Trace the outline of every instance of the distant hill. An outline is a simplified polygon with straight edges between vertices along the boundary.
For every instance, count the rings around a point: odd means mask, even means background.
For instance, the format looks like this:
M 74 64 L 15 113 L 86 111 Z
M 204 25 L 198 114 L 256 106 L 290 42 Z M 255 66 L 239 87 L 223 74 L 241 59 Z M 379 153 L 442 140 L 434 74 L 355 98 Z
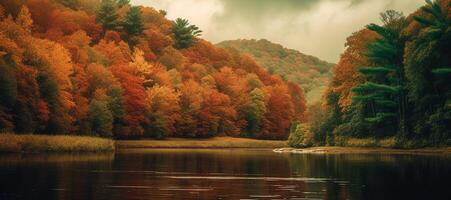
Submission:
M 238 40 L 229 40 L 218 43 L 217 46 L 225 48 L 233 48 L 237 50 L 241 53 L 248 53 L 261 65 L 267 69 L 270 73 L 279 74 L 285 79 L 295 83 L 301 85 L 305 92 L 306 93 L 307 101 L 310 104 L 319 100 L 328 83 L 331 74 L 330 70 L 334 64 L 321 60 L 316 57 L 304 54 L 296 50 L 286 48 L 279 44 L 273 43 L 264 39 L 257 40 L 253 39 L 248 40 L 244 39 L 240 39 Z

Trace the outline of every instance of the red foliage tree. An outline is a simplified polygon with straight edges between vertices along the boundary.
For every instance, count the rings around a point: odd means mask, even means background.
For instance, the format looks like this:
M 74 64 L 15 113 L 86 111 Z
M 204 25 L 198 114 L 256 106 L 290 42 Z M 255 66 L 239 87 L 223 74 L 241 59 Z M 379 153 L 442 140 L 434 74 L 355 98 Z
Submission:
M 289 129 L 294 116 L 294 109 L 291 97 L 288 89 L 286 85 L 278 84 L 280 85 L 270 86 L 265 88 L 268 100 L 267 107 L 267 111 L 265 114 L 266 119 L 263 124 L 263 130 L 256 136 L 263 138 L 271 138 L 273 139 L 278 138 L 282 138 L 286 139 L 288 135 Z
M 116 131 L 119 135 L 115 136 L 118 137 L 124 138 L 137 137 L 142 136 L 143 132 L 142 124 L 146 122 L 145 114 L 148 109 L 148 105 L 146 101 L 146 92 L 143 86 L 143 80 L 137 76 L 134 68 L 126 64 L 119 64 L 111 67 L 111 70 L 114 75 L 119 81 L 124 91 L 123 95 L 123 99 L 125 108 L 124 125 L 121 129 Z
M 226 95 L 221 93 L 216 90 L 212 89 L 205 89 L 203 93 L 203 98 L 202 109 L 199 115 L 199 124 L 197 132 L 197 137 L 209 137 L 217 135 L 235 135 L 239 133 L 239 128 L 235 126 L 236 111 L 231 104 L 230 98 Z
M 303 90 L 299 85 L 289 82 L 287 84 L 292 101 L 294 110 L 294 118 L 293 120 L 301 122 L 307 122 L 307 117 L 306 112 L 307 110 L 306 101 Z

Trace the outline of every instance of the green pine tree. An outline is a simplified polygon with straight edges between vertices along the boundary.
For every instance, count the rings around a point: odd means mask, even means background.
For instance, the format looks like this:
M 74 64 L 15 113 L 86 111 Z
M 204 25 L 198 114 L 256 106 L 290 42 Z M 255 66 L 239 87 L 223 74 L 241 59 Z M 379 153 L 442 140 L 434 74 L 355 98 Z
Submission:
M 433 2 L 428 0 L 426 5 L 421 8 L 421 16 L 414 16 L 415 21 L 421 25 L 418 32 L 407 47 L 405 59 L 406 63 L 406 76 L 408 80 L 409 96 L 409 100 L 413 103 L 415 115 L 411 121 L 415 124 L 414 131 L 416 135 L 428 139 L 435 144 L 443 144 L 451 133 L 451 84 L 448 83 L 451 76 L 451 58 L 449 54 L 451 51 L 451 31 L 450 27 L 451 21 L 445 12 L 448 6 L 446 1 L 435 1 Z
M 131 35 L 138 35 L 142 33 L 144 29 L 144 26 L 142 20 L 141 11 L 139 7 L 135 6 L 132 6 L 128 11 L 125 17 L 123 24 L 124 28 L 130 36 Z
M 180 49 L 187 48 L 191 46 L 195 43 L 196 39 L 196 37 L 200 36 L 202 31 L 196 26 L 194 25 L 189 25 L 189 24 L 188 20 L 179 18 L 177 18 L 173 27 L 172 28 L 172 32 L 174 33 L 176 41 L 175 46 L 176 48 Z
M 405 23 L 405 19 L 402 14 L 394 11 L 388 11 L 381 15 L 385 25 L 381 26 L 374 24 L 367 25 L 367 29 L 377 32 L 381 37 L 368 45 L 367 57 L 375 66 L 362 67 L 358 70 L 366 79 L 363 83 L 352 89 L 355 94 L 353 100 L 357 103 L 364 103 L 369 109 L 369 114 L 364 118 L 369 122 L 376 126 L 382 126 L 386 127 L 390 124 L 394 126 L 393 129 L 402 133 L 406 133 L 406 110 L 407 104 L 404 73 L 403 58 L 404 40 L 400 33 Z
M 131 4 L 130 3 L 130 0 L 116 0 L 117 5 L 120 7 L 127 5 Z
M 96 16 L 96 21 L 102 25 L 105 30 L 111 30 L 115 29 L 118 25 L 118 15 L 116 9 L 117 8 L 116 4 L 114 0 L 102 0 L 101 4 L 97 11 Z
M 421 8 L 423 11 L 431 15 L 432 19 L 428 19 L 423 17 L 418 16 L 414 16 L 414 19 L 425 26 L 426 26 L 426 33 L 422 36 L 430 41 L 432 41 L 439 45 L 443 46 L 450 45 L 451 39 L 451 29 L 450 31 L 451 20 L 448 20 L 442 12 L 441 6 L 436 2 L 431 2 L 430 0 L 426 0 L 427 5 Z M 439 78 L 449 78 L 451 75 L 451 67 L 447 66 L 440 66 L 432 69 L 432 73 Z

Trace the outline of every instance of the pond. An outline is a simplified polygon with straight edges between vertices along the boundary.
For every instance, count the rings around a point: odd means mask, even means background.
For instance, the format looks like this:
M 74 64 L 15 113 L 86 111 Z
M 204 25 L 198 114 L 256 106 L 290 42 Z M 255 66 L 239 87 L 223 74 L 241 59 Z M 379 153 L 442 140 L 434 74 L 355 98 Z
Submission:
M 0 154 L 0 199 L 103 199 L 107 200 L 148 199 L 451 199 L 451 157 L 444 155 L 400 155 L 378 154 L 285 154 L 275 153 L 268 149 L 151 149 L 147 150 L 130 150 L 104 154 Z

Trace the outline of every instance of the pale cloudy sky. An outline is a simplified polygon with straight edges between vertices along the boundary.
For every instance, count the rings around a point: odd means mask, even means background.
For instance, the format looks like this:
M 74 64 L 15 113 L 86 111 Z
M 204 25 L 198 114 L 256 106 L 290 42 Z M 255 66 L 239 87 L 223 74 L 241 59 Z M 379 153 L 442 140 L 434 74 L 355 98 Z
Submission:
M 296 49 L 304 53 L 312 55 L 331 62 L 337 62 L 343 49 L 346 37 L 370 23 L 379 23 L 379 13 L 389 9 L 401 11 L 407 15 L 426 3 L 422 0 L 131 0 L 132 4 L 149 6 L 167 11 L 169 19 L 175 19 L 179 17 L 188 19 L 191 23 L 197 25 L 203 32 L 202 37 L 214 43 L 220 42 L 224 40 L 241 39 L 259 39 L 264 38 L 289 48 Z

